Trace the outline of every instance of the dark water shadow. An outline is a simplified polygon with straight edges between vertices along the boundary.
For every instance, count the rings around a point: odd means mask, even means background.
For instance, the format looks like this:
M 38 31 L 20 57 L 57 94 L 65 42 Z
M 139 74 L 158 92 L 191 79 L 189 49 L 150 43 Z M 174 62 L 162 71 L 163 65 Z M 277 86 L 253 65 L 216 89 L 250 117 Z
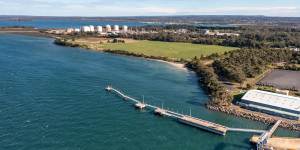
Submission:
M 198 101 L 194 100 L 189 100 L 187 101 L 186 102 L 186 103 L 196 106 L 198 106 L 205 107 L 205 103 L 201 102 L 197 100 Z
M 223 142 L 219 144 L 213 149 L 216 150 L 229 150 L 234 148 L 235 149 L 245 149 L 245 150 L 250 148 L 246 146 L 237 145 L 239 144 L 235 144 L 225 143 Z M 256 149 L 254 145 L 252 146 L 251 146 L 250 150 L 252 150 Z

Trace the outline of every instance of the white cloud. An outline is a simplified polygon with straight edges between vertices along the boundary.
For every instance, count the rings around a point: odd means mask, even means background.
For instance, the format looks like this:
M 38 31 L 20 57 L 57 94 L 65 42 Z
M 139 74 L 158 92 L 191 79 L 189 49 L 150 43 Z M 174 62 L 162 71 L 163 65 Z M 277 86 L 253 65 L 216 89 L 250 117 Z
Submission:
M 162 3 L 157 4 L 163 0 L 153 0 L 154 4 L 148 0 L 144 1 L 138 0 L 127 0 L 119 1 L 113 0 L 109 1 L 103 0 L 29 0 L 25 2 L 22 0 L 0 0 L 0 14 L 29 15 L 45 15 L 68 16 L 137 16 L 144 15 L 142 16 L 157 15 L 258 15 L 281 16 L 300 16 L 300 6 L 296 5 L 288 4 L 283 5 L 255 6 L 254 5 L 250 6 L 240 4 L 240 6 L 228 4 L 224 5 L 219 5 L 207 7 L 201 4 L 200 2 L 193 5 L 187 1 L 175 0 Z M 179 4 L 188 4 L 185 6 Z
M 240 6 L 242 7 L 236 6 L 238 7 L 226 7 L 222 8 L 208 9 L 204 9 L 197 11 L 189 11 L 193 13 L 210 12 L 236 12 L 234 11 L 243 12 L 249 12 L 266 11 L 286 11 L 297 10 L 297 7 L 289 7 L 291 6 L 283 7 L 246 7 Z
M 269 6 L 263 7 L 249 7 L 238 6 L 234 7 L 229 7 L 209 8 L 189 9 L 181 9 L 165 8 L 161 8 L 157 10 L 164 10 L 168 12 L 170 14 L 179 14 L 192 15 L 211 14 L 216 14 L 218 15 L 223 14 L 227 15 L 229 14 L 236 15 L 240 14 L 253 15 L 264 15 L 283 16 L 288 16 L 292 15 L 299 16 L 300 12 L 300 8 L 293 6 L 281 6 L 279 7 L 275 6 L 267 7 Z

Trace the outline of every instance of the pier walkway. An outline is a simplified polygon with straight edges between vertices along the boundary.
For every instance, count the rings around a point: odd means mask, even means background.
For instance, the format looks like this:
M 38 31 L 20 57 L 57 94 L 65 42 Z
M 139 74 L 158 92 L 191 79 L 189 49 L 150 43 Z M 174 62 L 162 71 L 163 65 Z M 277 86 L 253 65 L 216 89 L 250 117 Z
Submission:
M 182 114 L 172 111 L 142 102 L 125 94 L 111 86 L 107 86 L 105 89 L 110 92 L 113 92 L 120 96 L 125 100 L 129 100 L 133 102 L 134 102 L 136 107 L 141 109 L 146 108 L 153 109 L 155 114 L 159 114 L 158 115 L 170 117 L 182 123 L 195 127 L 214 133 L 221 135 L 226 135 L 227 130 L 228 131 L 235 132 L 241 132 L 260 133 L 265 133 L 268 131 L 262 130 L 249 129 L 237 128 L 232 128 L 228 127 L 215 123 L 191 116 L 192 115 L 186 115 Z
M 266 149 L 267 145 L 268 147 L 268 143 L 269 137 L 270 139 L 272 135 L 278 127 L 282 121 L 283 120 L 278 120 L 272 127 L 271 129 L 267 131 L 260 135 L 257 141 L 257 150 L 261 150 Z
M 252 133 L 263 133 L 267 131 L 265 130 L 261 130 L 251 129 L 237 128 L 228 128 L 228 131 L 245 132 Z

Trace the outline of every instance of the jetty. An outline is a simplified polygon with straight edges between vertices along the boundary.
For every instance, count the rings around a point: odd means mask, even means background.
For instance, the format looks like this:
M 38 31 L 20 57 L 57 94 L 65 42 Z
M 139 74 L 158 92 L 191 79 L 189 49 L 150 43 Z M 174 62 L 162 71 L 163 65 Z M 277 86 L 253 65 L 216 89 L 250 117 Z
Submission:
M 229 127 L 219 124 L 215 123 L 199 118 L 193 117 L 190 112 L 190 115 L 187 115 L 179 113 L 169 110 L 163 108 L 163 106 L 161 107 L 156 106 L 145 103 L 143 99 L 143 102 L 131 97 L 116 89 L 111 86 L 107 86 L 105 89 L 106 91 L 115 93 L 116 94 L 125 100 L 133 102 L 135 107 L 139 109 L 149 109 L 153 110 L 154 113 L 160 116 L 164 116 L 172 118 L 181 123 L 188 125 L 216 134 L 225 136 L 227 132 L 242 132 L 255 133 L 259 133 L 260 135 L 257 139 L 256 141 L 258 150 L 261 150 L 265 148 L 268 140 L 272 135 L 275 131 L 281 122 L 281 120 L 278 120 L 274 126 L 269 130 L 258 130 L 254 129 L 236 128 Z
M 300 140 L 299 138 L 283 137 L 270 137 L 265 144 L 265 149 L 272 149 L 272 148 L 277 150 L 287 150 L 285 149 L 292 150 L 299 150 L 300 148 Z M 251 143 L 257 144 L 259 141 L 260 136 L 258 135 L 254 135 L 250 140 Z
M 140 101 L 136 99 L 126 95 L 120 91 L 113 88 L 114 87 L 109 86 L 105 88 L 107 89 L 106 90 L 110 92 L 113 92 L 120 96 L 125 100 L 130 100 L 135 103 L 135 107 L 142 109 L 147 108 L 154 110 L 154 113 L 158 115 L 163 116 L 169 117 L 177 120 L 182 123 L 196 127 L 207 131 L 221 135 L 225 135 L 228 130 L 228 127 L 218 124 L 201 119 L 186 115 L 182 114 L 172 111 L 162 108 L 156 106 L 141 102 Z

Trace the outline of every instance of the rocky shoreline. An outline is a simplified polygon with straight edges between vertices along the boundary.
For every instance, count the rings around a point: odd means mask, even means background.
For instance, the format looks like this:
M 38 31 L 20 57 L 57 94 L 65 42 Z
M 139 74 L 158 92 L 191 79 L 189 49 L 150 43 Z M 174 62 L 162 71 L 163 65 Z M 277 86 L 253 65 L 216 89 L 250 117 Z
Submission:
M 279 117 L 269 115 L 264 113 L 256 112 L 250 110 L 244 109 L 238 106 L 233 105 L 229 106 L 217 106 L 207 105 L 206 107 L 211 110 L 225 113 L 239 117 L 240 117 L 256 121 L 262 122 L 266 124 L 272 124 L 276 123 L 277 120 L 282 120 L 282 124 L 281 122 L 280 126 L 281 127 L 292 130 L 299 131 L 300 131 L 300 122 L 295 120 L 291 120 Z

